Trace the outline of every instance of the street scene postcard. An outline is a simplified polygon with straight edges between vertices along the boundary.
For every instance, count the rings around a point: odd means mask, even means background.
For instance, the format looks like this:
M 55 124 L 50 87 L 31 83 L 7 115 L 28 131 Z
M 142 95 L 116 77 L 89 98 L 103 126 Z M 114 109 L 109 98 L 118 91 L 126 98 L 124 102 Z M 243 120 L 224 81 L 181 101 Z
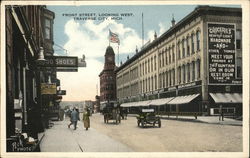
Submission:
M 121 158 L 134 157 L 140 158 L 149 157 L 153 158 L 170 157 L 188 157 L 245 158 L 249 157 L 249 25 L 249 8 L 250 4 L 248 0 L 234 1 L 219 1 L 67 1 L 1 1 L 1 8 L 1 150 L 1 157 L 56 157 L 60 158 L 85 157 L 117 157 Z

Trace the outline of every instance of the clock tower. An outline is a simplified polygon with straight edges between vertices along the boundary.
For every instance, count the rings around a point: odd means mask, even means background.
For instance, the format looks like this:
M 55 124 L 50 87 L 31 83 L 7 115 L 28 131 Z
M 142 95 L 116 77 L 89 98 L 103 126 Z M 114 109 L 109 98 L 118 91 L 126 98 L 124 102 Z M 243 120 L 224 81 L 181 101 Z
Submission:
M 101 104 L 107 102 L 116 101 L 116 82 L 115 67 L 116 69 L 115 62 L 115 54 L 112 47 L 110 46 L 109 45 L 106 49 L 105 55 L 104 68 L 100 74 L 99 76 L 100 78 L 100 100 Z
M 105 57 L 104 70 L 106 70 L 113 69 L 114 71 L 115 65 L 115 55 L 112 47 L 110 46 L 108 46 L 106 50 Z

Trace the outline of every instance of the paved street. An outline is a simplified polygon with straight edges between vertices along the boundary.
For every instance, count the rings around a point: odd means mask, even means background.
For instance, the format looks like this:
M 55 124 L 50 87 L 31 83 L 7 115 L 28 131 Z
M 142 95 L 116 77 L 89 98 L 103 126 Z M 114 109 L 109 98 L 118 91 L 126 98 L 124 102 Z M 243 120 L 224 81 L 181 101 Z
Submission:
M 73 124 L 69 130 L 67 126 L 69 122 L 68 118 L 64 121 L 55 121 L 53 127 L 47 130 L 46 130 L 44 138 L 43 138 L 40 146 L 42 152 L 129 152 L 133 150 L 131 149 L 125 145 L 103 134 L 92 128 L 91 128 L 87 131 L 85 130 L 83 126 L 83 122 L 79 121 L 77 130 L 73 130 Z
M 99 114 L 94 114 L 90 117 L 91 121 L 91 127 L 88 132 L 83 128 L 83 124 L 80 120 L 78 126 L 79 127 L 75 132 L 72 125 L 71 129 L 66 128 L 69 120 L 63 121 L 56 121 L 53 127 L 47 130 L 41 144 L 41 151 L 58 152 L 58 151 L 67 152 L 100 152 L 104 151 L 117 152 L 127 152 L 131 151 L 138 152 L 180 152 L 184 151 L 189 152 L 202 152 L 206 151 L 209 152 L 213 151 L 223 152 L 242 151 L 242 129 L 241 122 L 226 118 L 224 122 L 219 122 L 217 117 L 198 117 L 198 121 L 191 117 L 179 117 L 177 121 L 174 117 L 162 119 L 162 128 L 154 127 L 141 128 L 137 127 L 136 118 L 132 115 L 126 120 L 122 120 L 122 124 L 116 125 L 111 121 L 109 124 L 105 124 L 103 120 L 103 115 Z

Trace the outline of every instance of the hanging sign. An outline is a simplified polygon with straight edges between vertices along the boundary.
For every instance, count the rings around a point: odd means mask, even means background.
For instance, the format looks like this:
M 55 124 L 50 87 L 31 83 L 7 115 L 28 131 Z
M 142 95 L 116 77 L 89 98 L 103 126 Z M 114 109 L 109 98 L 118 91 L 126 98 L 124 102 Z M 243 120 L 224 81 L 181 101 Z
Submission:
M 235 79 L 235 54 L 236 50 L 235 43 L 235 24 L 215 23 L 208 23 L 208 48 L 209 76 L 209 84 L 232 84 Z
M 56 83 L 41 83 L 41 94 L 57 94 L 56 85 Z

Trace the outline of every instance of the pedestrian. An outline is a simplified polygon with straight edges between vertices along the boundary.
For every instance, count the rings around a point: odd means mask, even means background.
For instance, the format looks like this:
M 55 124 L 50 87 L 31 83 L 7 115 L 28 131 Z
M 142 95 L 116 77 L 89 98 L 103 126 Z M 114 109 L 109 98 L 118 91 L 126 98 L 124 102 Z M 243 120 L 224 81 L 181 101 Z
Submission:
M 70 127 L 73 123 L 74 127 L 74 130 L 76 130 L 77 126 L 77 122 L 79 119 L 79 113 L 78 113 L 76 108 L 74 106 L 72 113 L 71 114 L 71 118 L 70 116 L 71 120 L 70 120 L 71 122 L 68 126 L 69 129 Z
M 87 108 L 86 107 L 83 113 L 83 120 L 85 129 L 88 130 L 89 127 L 90 129 L 90 117 L 89 119 L 90 114 L 90 110 Z
M 220 120 L 224 121 L 224 114 L 222 105 L 220 105 L 219 110 L 219 121 L 222 121 Z

